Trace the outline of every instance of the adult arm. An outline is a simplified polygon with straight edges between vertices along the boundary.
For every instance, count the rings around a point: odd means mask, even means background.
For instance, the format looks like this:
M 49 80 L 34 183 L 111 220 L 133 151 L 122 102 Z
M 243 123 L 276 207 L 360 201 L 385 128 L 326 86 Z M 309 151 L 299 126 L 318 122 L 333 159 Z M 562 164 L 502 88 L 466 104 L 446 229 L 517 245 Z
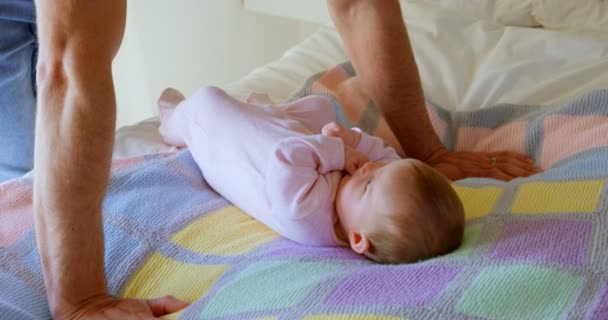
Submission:
M 37 0 L 37 10 L 39 42 L 38 83 L 39 89 L 36 133 L 34 187 L 34 206 L 37 240 L 51 312 L 55 318 L 125 318 L 135 313 L 143 318 L 174 311 L 185 305 L 167 297 L 153 301 L 117 300 L 108 296 L 105 279 L 102 222 L 102 203 L 108 183 L 115 123 L 116 106 L 111 69 L 111 62 L 119 47 L 124 32 L 126 0 L 91 1 L 87 0 Z
M 389 126 L 396 136 L 400 144 L 408 156 L 427 162 L 453 180 L 474 176 L 486 176 L 506 180 L 518 176 L 526 176 L 535 172 L 531 162 L 525 156 L 509 152 L 490 153 L 448 152 L 434 131 L 426 110 L 424 96 L 418 71 L 398 0 L 328 0 L 329 11 L 345 45 L 348 54 L 358 75 L 363 88 L 380 109 Z

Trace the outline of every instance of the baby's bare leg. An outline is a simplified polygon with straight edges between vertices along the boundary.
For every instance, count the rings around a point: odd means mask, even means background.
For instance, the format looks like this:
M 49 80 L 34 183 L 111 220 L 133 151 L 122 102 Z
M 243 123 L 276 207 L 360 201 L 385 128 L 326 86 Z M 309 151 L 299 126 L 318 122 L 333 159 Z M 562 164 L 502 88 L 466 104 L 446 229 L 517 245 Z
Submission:
M 172 88 L 166 88 L 161 94 L 158 100 L 158 105 L 161 125 L 160 126 L 159 131 L 165 143 L 176 146 L 181 147 L 185 146 L 183 139 L 178 134 L 175 129 L 173 131 L 170 121 L 175 110 L 180 103 L 186 99 L 183 94 L 177 90 Z

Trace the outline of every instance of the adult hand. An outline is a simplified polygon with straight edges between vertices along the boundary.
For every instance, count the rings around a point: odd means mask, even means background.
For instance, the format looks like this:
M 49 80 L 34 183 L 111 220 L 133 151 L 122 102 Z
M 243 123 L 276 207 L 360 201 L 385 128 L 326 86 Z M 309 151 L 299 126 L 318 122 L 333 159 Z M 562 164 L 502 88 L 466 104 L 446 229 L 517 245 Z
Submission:
M 426 163 L 442 173 L 449 179 L 453 181 L 471 177 L 485 177 L 508 181 L 518 177 L 526 177 L 543 171 L 542 169 L 534 167 L 534 161 L 526 156 L 515 152 L 501 151 L 503 152 L 450 152 L 446 150 L 440 150 L 427 159 Z
M 82 305 L 77 307 L 72 310 L 65 310 L 54 316 L 58 319 L 154 319 L 159 319 L 163 316 L 176 312 L 188 306 L 188 303 L 179 300 L 171 296 L 167 296 L 157 299 L 146 300 L 132 299 L 117 299 L 107 296 L 100 296 L 86 300 Z
M 345 160 L 344 169 L 351 175 L 353 175 L 357 169 L 358 169 L 366 163 L 369 162 L 368 156 L 358 151 L 346 144 L 345 145 Z

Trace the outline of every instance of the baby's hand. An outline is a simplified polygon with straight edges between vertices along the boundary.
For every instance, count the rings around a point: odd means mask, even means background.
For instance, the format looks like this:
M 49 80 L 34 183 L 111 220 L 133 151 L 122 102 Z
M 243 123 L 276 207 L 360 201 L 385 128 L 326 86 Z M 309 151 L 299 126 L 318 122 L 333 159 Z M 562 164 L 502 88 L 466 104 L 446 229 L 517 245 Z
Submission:
M 355 171 L 369 161 L 368 157 L 364 154 L 356 150 L 345 143 L 345 162 L 344 169 L 352 176 L 355 172 Z
M 325 125 L 322 129 L 322 134 L 326 136 L 340 138 L 347 145 L 355 149 L 359 143 L 361 138 L 361 134 L 353 130 L 347 129 L 337 122 L 333 121 Z

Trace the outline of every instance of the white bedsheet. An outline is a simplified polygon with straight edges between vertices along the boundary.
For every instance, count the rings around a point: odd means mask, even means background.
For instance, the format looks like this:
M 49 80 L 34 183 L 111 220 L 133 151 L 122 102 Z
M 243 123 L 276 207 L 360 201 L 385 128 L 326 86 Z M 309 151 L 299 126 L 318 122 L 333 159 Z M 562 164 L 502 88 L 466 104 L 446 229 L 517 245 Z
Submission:
M 598 88 L 608 88 L 608 34 L 585 32 L 570 33 L 536 28 L 508 27 L 488 21 L 482 21 L 472 18 L 452 15 L 438 11 L 421 11 L 407 18 L 408 28 L 423 82 L 425 93 L 432 101 L 451 110 L 472 110 L 490 107 L 498 103 L 511 103 L 537 105 L 554 104 Z M 255 70 L 238 81 L 224 88 L 237 97 L 243 98 L 251 92 L 266 92 L 277 102 L 285 99 L 302 85 L 305 79 L 313 74 L 347 60 L 337 32 L 333 28 L 325 27 L 288 51 L 278 60 Z M 163 144 L 156 130 L 159 120 L 153 119 L 140 124 L 118 129 L 114 157 L 120 157 L 172 150 Z

